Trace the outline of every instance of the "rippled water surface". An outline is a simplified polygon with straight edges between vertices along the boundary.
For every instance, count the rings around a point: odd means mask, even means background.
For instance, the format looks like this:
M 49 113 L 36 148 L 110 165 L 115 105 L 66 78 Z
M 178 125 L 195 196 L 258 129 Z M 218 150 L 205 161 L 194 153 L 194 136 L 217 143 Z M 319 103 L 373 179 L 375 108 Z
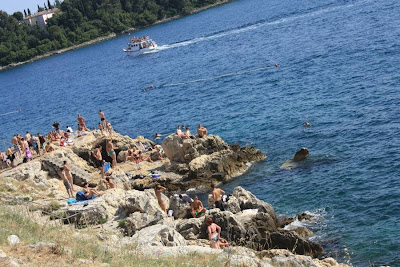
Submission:
M 212 133 L 219 135 L 228 142 L 251 143 L 268 155 L 267 160 L 256 165 L 246 174 L 223 187 L 229 191 L 235 186 L 240 185 L 252 191 L 260 198 L 273 204 L 279 214 L 293 215 L 300 212 L 309 211 L 323 216 L 324 220 L 313 226 L 316 241 L 321 242 L 329 255 L 358 266 L 373 264 L 400 265 L 400 184 L 399 180 L 400 166 L 400 114 L 399 110 L 400 60 L 400 2 L 394 0 L 360 1 L 338 1 L 240 0 L 168 23 L 145 29 L 136 35 L 150 35 L 160 46 L 159 52 L 136 57 L 126 57 L 122 51 L 128 40 L 128 36 L 123 36 L 85 48 L 49 58 L 0 73 L 1 114 L 22 108 L 22 112 L 0 117 L 0 138 L 9 140 L 14 133 L 48 131 L 53 120 L 58 120 L 64 125 L 74 125 L 78 112 L 84 116 L 91 127 L 96 126 L 98 108 L 103 109 L 117 131 L 133 136 L 142 135 L 151 138 L 156 131 L 166 134 L 173 132 L 177 124 L 191 125 L 194 129 L 199 121 Z M 291 171 L 281 170 L 280 166 L 302 146 L 308 147 L 311 153 L 310 159 Z M 206 80 L 182 85 L 163 87 L 159 86 L 206 78 Z M 311 127 L 303 129 L 302 124 L 306 119 L 312 123 Z M 246 72 L 247 73 L 211 79 L 224 74 Z M 146 93 L 140 90 L 151 85 L 157 87 Z M 251 72 L 245 71 L 270 66 L 263 70 Z

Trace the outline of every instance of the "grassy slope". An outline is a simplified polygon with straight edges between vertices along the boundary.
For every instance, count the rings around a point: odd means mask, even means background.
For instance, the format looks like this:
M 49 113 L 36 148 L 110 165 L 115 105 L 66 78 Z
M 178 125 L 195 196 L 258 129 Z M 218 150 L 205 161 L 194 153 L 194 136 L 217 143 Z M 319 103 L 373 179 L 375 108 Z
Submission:
M 84 259 L 94 266 L 221 266 L 224 264 L 217 260 L 215 255 L 191 255 L 175 257 L 171 256 L 165 257 L 162 256 L 157 259 L 145 257 L 136 252 L 135 245 L 131 244 L 123 247 L 112 252 L 97 238 L 95 230 L 91 229 L 76 230 L 70 226 L 54 225 L 47 224 L 43 226 L 35 222 L 28 210 L 19 206 L 7 206 L 3 203 L 0 203 L 0 249 L 4 251 L 8 256 L 21 259 L 24 263 L 30 266 L 65 266 L 81 264 L 79 259 Z M 20 244 L 12 246 L 8 244 L 7 237 L 13 234 L 17 235 L 20 239 Z M 57 244 L 52 247 L 42 247 L 32 248 L 28 246 L 37 242 L 51 242 Z M 0 258 L 0 266 L 2 262 Z

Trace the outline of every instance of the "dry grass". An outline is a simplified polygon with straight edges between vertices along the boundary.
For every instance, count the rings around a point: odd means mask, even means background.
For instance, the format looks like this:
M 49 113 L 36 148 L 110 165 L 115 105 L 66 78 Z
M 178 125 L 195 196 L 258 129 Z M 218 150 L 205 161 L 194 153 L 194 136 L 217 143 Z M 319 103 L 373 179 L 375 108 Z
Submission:
M 108 247 L 96 237 L 96 230 L 90 228 L 81 230 L 77 230 L 70 226 L 49 224 L 44 226 L 37 223 L 30 216 L 28 209 L 20 206 L 7 206 L 3 203 L 0 203 L 0 242 L 0 248 L 9 256 L 21 259 L 28 266 L 69 266 L 73 265 L 108 266 L 220 266 L 224 264 L 217 260 L 217 256 L 213 255 L 201 255 L 196 253 L 184 256 L 178 256 L 158 254 L 158 258 L 154 258 L 146 257 L 138 253 L 134 244 L 127 245 L 121 248 L 116 248 Z M 19 245 L 10 246 L 7 241 L 7 237 L 13 234 L 17 235 L 21 241 Z M 56 244 L 52 246 L 29 247 L 38 242 L 44 242 Z M 82 259 L 86 261 L 83 263 L 79 262 Z

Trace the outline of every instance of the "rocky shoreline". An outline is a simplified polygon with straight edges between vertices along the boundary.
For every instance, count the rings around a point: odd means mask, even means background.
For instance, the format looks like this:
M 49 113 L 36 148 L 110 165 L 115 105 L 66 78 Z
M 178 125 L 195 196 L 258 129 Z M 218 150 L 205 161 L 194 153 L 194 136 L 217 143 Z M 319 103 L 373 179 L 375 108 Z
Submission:
M 236 187 L 230 195 L 228 201 L 223 203 L 225 211 L 215 208 L 210 197 L 205 217 L 191 218 L 189 205 L 176 195 L 189 190 L 209 192 L 211 183 L 223 183 L 238 176 L 247 170 L 251 164 L 266 158 L 265 154 L 252 147 L 241 147 L 236 144 L 228 145 L 220 137 L 211 135 L 202 138 L 182 139 L 175 134 L 166 137 L 161 144 L 166 157 L 161 157 L 157 151 L 145 152 L 154 162 L 142 162 L 139 166 L 131 162 L 125 162 L 126 154 L 129 147 L 135 146 L 152 147 L 155 143 L 142 137 L 134 139 L 113 132 L 113 143 L 116 148 L 118 166 L 111 170 L 111 176 L 117 188 L 108 189 L 100 178 L 100 172 L 91 160 L 90 153 L 96 146 L 105 144 L 107 138 L 96 132 L 89 132 L 84 137 L 73 136 L 74 145 L 69 147 L 58 147 L 55 151 L 42 155 L 27 163 L 23 163 L 14 168 L 3 171 L 0 175 L 1 187 L 7 189 L 2 192 L 3 205 L 5 199 L 25 199 L 24 205 L 40 205 L 36 213 L 38 222 L 46 224 L 50 221 L 62 225 L 74 225 L 77 232 L 84 228 L 101 225 L 96 231 L 97 235 L 106 236 L 100 241 L 117 252 L 121 245 L 135 244 L 135 248 L 147 257 L 155 257 L 151 252 L 155 248 L 172 255 L 183 255 L 194 251 L 206 255 L 215 255 L 229 266 L 346 266 L 331 258 L 323 259 L 323 250 L 322 246 L 308 239 L 313 233 L 307 229 L 284 230 L 284 226 L 292 222 L 294 218 L 279 220 L 272 205 L 260 200 L 250 192 L 241 187 Z M 66 205 L 67 195 L 58 174 L 62 160 L 69 161 L 75 186 L 82 186 L 85 181 L 105 194 L 83 205 Z M 231 247 L 220 250 L 210 248 L 206 232 L 207 227 L 204 220 L 209 217 L 222 228 L 221 236 L 229 242 Z M 153 189 L 156 183 L 167 187 L 167 192 L 161 196 L 173 216 L 168 216 L 159 206 Z M 48 210 L 49 201 L 56 202 L 59 208 Z M 309 216 L 298 216 L 298 220 L 310 220 Z M 151 172 L 161 175 L 155 179 Z M 104 160 L 108 154 L 103 150 Z
M 131 28 L 120 33 L 112 33 L 106 36 L 99 37 L 89 41 L 62 49 L 57 50 L 49 52 L 43 55 L 36 56 L 28 60 L 21 62 L 12 63 L 8 65 L 4 66 L 0 66 L 0 71 L 9 69 L 29 63 L 30 63 L 49 57 L 67 52 L 78 49 L 104 41 L 109 40 L 121 35 L 133 32 L 149 27 L 156 25 L 165 23 L 181 18 L 188 15 L 179 15 L 157 21 L 153 24 L 142 27 L 135 28 Z M 188 16 L 223 4 L 228 3 L 234 0 L 222 0 L 220 2 L 200 8 L 193 10 Z

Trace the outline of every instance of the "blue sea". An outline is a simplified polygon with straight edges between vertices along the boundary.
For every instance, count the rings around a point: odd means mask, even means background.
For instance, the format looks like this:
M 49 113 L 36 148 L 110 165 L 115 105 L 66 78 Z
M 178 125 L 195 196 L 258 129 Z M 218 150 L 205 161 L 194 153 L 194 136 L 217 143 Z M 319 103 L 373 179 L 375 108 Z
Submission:
M 267 159 L 255 165 L 246 173 L 222 187 L 229 192 L 236 186 L 242 186 L 274 206 L 277 213 L 291 216 L 306 211 L 322 217 L 312 227 L 315 241 L 320 242 L 328 255 L 355 266 L 381 265 L 400 266 L 400 92 L 400 0 L 317 0 L 305 1 L 283 0 L 239 0 L 167 23 L 144 29 L 133 34 L 138 36 L 147 35 L 154 39 L 160 47 L 158 52 L 130 58 L 122 52 L 131 36 L 124 36 L 8 70 L 0 72 L 0 113 L 22 111 L 0 116 L 0 139 L 9 141 L 13 134 L 28 131 L 33 133 L 50 131 L 53 120 L 76 128 L 77 113 L 83 115 L 90 127 L 96 127 L 98 122 L 98 109 L 102 109 L 117 131 L 134 137 L 141 134 L 150 139 L 157 132 L 168 134 L 174 132 L 178 124 L 189 125 L 194 133 L 198 123 L 202 123 L 213 134 L 220 136 L 229 143 L 250 144 L 267 154 Z M 283 170 L 279 167 L 303 146 L 310 150 L 310 158 L 293 170 Z M 312 122 L 312 127 L 301 127 L 304 121 Z M 154 89 L 143 93 L 142 89 L 152 85 Z M 0 143 L 2 152 L 6 144 Z

